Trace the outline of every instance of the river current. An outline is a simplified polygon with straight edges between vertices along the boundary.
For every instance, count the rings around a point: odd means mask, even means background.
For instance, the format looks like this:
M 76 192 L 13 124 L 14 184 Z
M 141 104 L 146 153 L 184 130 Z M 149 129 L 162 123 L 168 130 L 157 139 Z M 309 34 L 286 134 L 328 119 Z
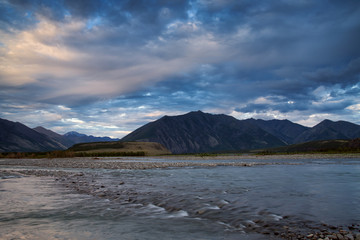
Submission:
M 280 239 L 282 229 L 296 229 L 305 234 L 313 229 L 319 229 L 324 226 L 347 226 L 360 223 L 360 159 L 339 159 L 321 160 L 305 159 L 296 161 L 296 165 L 287 164 L 263 165 L 248 167 L 225 166 L 209 167 L 191 167 L 139 170 L 77 169 L 70 179 L 65 180 L 60 178 L 55 181 L 54 177 L 26 177 L 6 172 L 0 173 L 0 239 L 252 239 Z M 145 161 L 172 161 L 168 160 L 148 159 Z M 294 163 L 294 160 L 281 160 Z

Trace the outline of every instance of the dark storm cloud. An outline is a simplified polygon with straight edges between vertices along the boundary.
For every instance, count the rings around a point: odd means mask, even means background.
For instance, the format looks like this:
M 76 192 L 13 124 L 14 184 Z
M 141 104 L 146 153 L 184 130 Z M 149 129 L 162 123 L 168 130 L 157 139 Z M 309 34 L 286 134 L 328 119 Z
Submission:
M 315 72 L 305 74 L 304 77 L 309 79 L 313 82 L 317 84 L 331 85 L 335 84 L 339 84 L 343 87 L 346 87 L 354 85 L 359 82 L 360 64 L 360 58 L 358 58 L 353 60 L 343 69 L 336 69 L 336 67 L 330 68 L 331 67 L 317 69 Z
M 54 119 L 62 118 L 61 126 L 84 122 L 99 123 L 104 115 L 113 125 L 117 115 L 124 122 L 131 112 L 141 122 L 166 114 L 196 110 L 224 113 L 254 114 L 271 112 L 274 116 L 281 112 L 280 117 L 292 118 L 295 113 L 309 117 L 318 114 L 329 114 L 333 116 L 358 116 L 359 103 L 360 45 L 360 4 L 358 0 L 339 1 L 325 0 L 313 1 L 207 0 L 180 1 L 110 0 L 53 1 L 49 0 L 10 0 L 0 2 L 0 102 L 8 114 L 15 116 L 16 112 L 26 105 L 26 100 L 35 107 L 40 106 Z

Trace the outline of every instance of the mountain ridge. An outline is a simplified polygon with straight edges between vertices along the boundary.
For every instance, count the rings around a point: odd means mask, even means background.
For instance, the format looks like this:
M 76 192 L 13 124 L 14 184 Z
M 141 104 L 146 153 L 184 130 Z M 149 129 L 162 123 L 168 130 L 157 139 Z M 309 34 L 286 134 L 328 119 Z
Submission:
M 71 131 L 69 132 L 68 132 L 63 135 L 66 139 L 70 140 L 73 144 L 82 143 L 97 142 L 116 141 L 121 140 L 117 138 L 103 137 L 97 137 L 76 132 L 77 131 Z M 69 147 L 71 147 L 70 145 Z
M 240 120 L 228 115 L 220 114 L 211 114 L 199 111 L 177 116 L 165 116 L 153 122 L 147 124 L 139 128 L 120 140 L 125 141 L 149 141 L 161 143 L 167 148 L 174 153 L 188 153 L 211 152 L 218 151 L 227 152 L 266 147 L 281 146 L 285 144 L 279 139 L 255 125 L 245 121 L 240 124 Z
M 162 144 L 174 153 L 224 152 L 230 152 L 247 150 L 277 147 L 301 143 L 307 141 L 339 139 L 351 139 L 360 137 L 360 126 L 356 124 L 344 121 L 340 121 L 334 122 L 330 120 L 325 120 L 312 128 L 303 126 L 292 122 L 288 120 L 279 120 L 275 119 L 271 120 L 251 119 L 239 120 L 231 116 L 223 114 L 212 114 L 196 111 L 181 115 L 175 116 L 165 116 L 155 121 L 144 125 L 121 139 L 121 141 L 148 141 L 157 142 Z
M 313 127 L 306 127 L 288 120 L 274 120 L 251 119 L 240 120 L 224 114 L 213 114 L 197 111 L 175 116 L 164 116 L 155 121 L 145 124 L 124 137 L 119 141 L 134 141 L 157 142 L 163 145 L 173 153 L 231 152 L 236 152 L 257 149 L 262 149 L 278 147 L 312 141 L 330 140 L 339 139 L 354 139 L 360 137 L 360 125 L 344 121 L 332 121 L 327 118 Z M 26 151 L 30 152 L 60 150 L 64 150 L 77 143 L 92 142 L 117 141 L 120 139 L 112 139 L 108 137 L 98 137 L 90 136 L 73 131 L 62 135 L 42 127 L 37 127 L 33 129 L 29 128 L 23 124 L 0 118 L 0 152 L 22 152 Z
M 21 123 L 15 122 L 0 118 L 0 152 L 40 152 L 58 150 L 64 150 L 68 148 L 77 143 L 88 142 L 96 142 L 109 141 L 109 139 L 116 141 L 120 139 L 112 139 L 107 137 L 98 137 L 90 136 L 83 134 L 81 139 L 77 139 L 75 140 L 65 136 L 52 131 L 43 127 L 39 126 L 32 129 Z
M 45 135 L 38 132 L 28 127 L 23 124 L 18 122 L 14 122 L 4 119 L 0 119 L 0 152 L 12 152 L 35 151 L 49 151 L 53 150 L 62 149 L 62 146 L 58 142 L 51 139 Z

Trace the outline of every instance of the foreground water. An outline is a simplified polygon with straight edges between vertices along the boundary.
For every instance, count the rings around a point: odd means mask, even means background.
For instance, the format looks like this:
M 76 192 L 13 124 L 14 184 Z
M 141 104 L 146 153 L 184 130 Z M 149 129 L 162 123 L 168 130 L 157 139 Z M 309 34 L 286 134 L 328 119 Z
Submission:
M 342 159 L 320 160 L 304 159 L 295 161 L 298 165 L 265 165 L 249 167 L 224 166 L 212 167 L 193 167 L 158 169 L 135 170 L 78 169 L 73 173 L 68 173 L 54 181 L 54 177 L 23 177 L 8 172 L 0 174 L 0 239 L 259 239 L 280 238 L 283 229 L 289 229 L 305 235 L 315 229 L 320 229 L 326 226 L 347 226 L 360 224 L 360 159 Z

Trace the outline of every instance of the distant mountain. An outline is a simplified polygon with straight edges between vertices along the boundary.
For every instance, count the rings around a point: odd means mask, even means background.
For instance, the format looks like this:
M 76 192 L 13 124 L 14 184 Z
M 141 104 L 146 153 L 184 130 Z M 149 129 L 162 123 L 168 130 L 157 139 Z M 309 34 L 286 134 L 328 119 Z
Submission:
M 341 139 L 352 139 L 360 137 L 360 126 L 349 122 L 343 121 L 338 121 L 336 122 L 326 119 L 315 126 L 305 131 L 294 139 L 294 143 L 300 143 L 304 142 L 320 140 Z
M 61 149 L 65 149 L 63 145 L 55 140 L 52 139 L 18 122 L 14 122 L 3 119 L 0 119 L 0 152 L 23 152 L 27 151 L 31 152 L 42 151 L 48 151 Z
M 288 120 L 269 120 L 253 119 L 244 120 L 250 122 L 253 124 L 255 124 L 264 130 L 275 136 L 287 144 L 293 144 L 295 143 L 295 139 L 301 134 L 310 128 L 292 122 Z
M 121 140 L 117 138 L 103 137 L 95 137 L 91 135 L 87 135 L 79 133 L 75 131 L 71 131 L 63 135 L 66 139 L 70 141 L 74 144 L 80 143 L 99 142 L 120 141 L 118 140 Z
M 116 141 L 120 139 L 113 139 L 106 137 L 101 137 L 87 136 L 87 135 L 74 132 L 71 132 L 64 135 L 61 135 L 50 130 L 46 129 L 42 127 L 37 127 L 32 129 L 18 122 L 14 122 L 0 118 L 0 152 L 39 152 L 43 151 L 64 150 L 68 148 L 77 143 L 112 141 Z
M 45 128 L 40 126 L 34 128 L 34 130 L 44 135 L 45 135 L 51 139 L 59 143 L 59 145 L 61 145 L 63 149 L 66 149 L 74 145 L 74 142 L 67 138 L 63 135 L 61 135 Z
M 331 140 L 347 140 L 360 138 L 360 125 L 344 121 L 337 121 L 325 120 L 311 128 L 300 125 L 287 120 L 265 120 L 257 119 L 238 120 L 233 117 L 222 114 L 215 115 L 198 111 L 176 116 L 165 116 L 155 121 L 142 126 L 123 138 L 121 141 L 156 142 L 163 145 L 173 153 L 229 152 L 279 147 L 288 145 L 314 141 Z M 112 139 L 108 137 L 98 137 L 90 136 L 76 132 L 69 132 L 63 135 L 58 134 L 42 127 L 37 127 L 32 129 L 18 122 L 12 122 L 4 119 L 0 119 L 0 152 L 26 152 L 61 150 L 66 149 L 78 143 L 104 142 L 117 141 L 120 139 Z
M 156 142 L 160 143 L 174 153 L 189 153 L 212 152 L 228 152 L 261 148 L 266 148 L 286 145 L 283 141 L 256 125 L 248 121 L 241 121 L 229 116 L 222 114 L 216 115 L 205 113 L 200 111 L 178 116 L 165 116 L 158 120 L 147 124 L 124 137 L 121 141 L 143 141 Z

